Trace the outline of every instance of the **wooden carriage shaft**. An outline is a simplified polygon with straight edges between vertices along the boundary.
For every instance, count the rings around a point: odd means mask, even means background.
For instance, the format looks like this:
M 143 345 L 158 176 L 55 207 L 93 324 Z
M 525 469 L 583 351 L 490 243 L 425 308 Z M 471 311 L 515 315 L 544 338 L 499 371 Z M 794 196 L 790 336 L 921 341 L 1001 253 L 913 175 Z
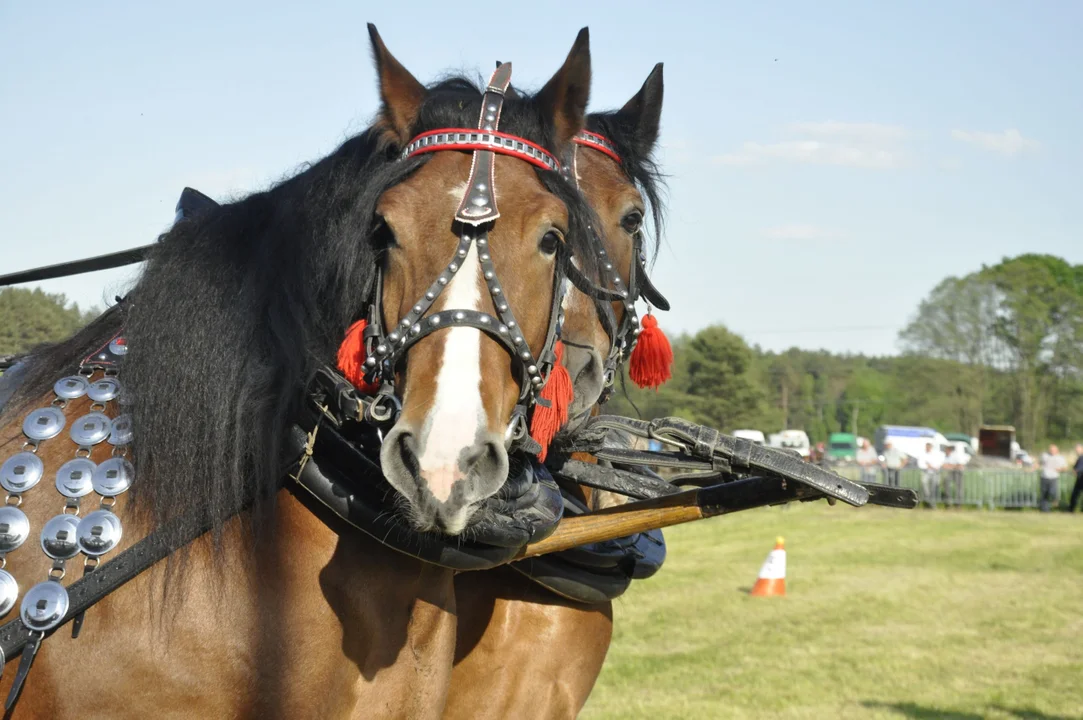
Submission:
M 819 491 L 796 482 L 775 478 L 756 477 L 683 492 L 656 499 L 645 500 L 574 517 L 565 517 L 551 536 L 526 546 L 516 558 L 521 559 L 567 550 L 581 545 L 613 540 L 638 533 L 762 506 L 797 500 L 821 497 Z

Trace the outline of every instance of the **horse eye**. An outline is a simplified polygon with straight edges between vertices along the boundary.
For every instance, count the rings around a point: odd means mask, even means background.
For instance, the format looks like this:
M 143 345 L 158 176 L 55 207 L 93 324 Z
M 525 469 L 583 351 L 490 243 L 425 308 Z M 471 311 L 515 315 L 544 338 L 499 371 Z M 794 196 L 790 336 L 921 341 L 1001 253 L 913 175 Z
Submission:
M 556 230 L 550 230 L 543 236 L 538 245 L 540 252 L 547 255 L 552 255 L 556 253 L 559 246 L 562 241 L 561 235 Z
M 633 210 L 626 215 L 621 220 L 621 225 L 624 230 L 630 234 L 635 234 L 641 227 L 643 220 L 643 216 L 641 212 L 637 210 Z
M 395 235 L 388 223 L 384 221 L 380 221 L 373 231 L 373 247 L 379 250 L 383 250 L 394 247 L 398 245 Z

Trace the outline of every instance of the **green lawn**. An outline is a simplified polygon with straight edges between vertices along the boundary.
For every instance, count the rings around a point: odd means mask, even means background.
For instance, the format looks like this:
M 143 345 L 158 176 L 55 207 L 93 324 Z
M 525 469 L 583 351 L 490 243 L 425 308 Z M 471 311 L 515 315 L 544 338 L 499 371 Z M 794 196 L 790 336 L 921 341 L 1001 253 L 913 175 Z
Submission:
M 738 718 L 945 718 L 953 720 L 988 718 L 1083 718 L 1083 515 L 1010 511 L 900 511 L 877 508 L 830 507 L 823 503 L 764 509 L 682 526 L 668 531 L 669 559 L 657 577 L 638 583 L 615 604 L 616 634 L 605 666 L 583 718 L 733 717 Z M 746 594 L 777 534 L 785 536 L 788 554 L 787 597 L 757 599 Z

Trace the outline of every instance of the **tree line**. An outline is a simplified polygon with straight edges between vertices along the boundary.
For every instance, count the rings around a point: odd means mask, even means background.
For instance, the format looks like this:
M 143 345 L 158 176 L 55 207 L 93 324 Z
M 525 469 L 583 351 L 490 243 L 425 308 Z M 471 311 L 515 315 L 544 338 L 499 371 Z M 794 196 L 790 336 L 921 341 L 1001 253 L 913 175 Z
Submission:
M 5 288 L 0 290 L 0 356 L 15 355 L 26 352 L 43 343 L 53 342 L 66 338 L 89 322 L 101 312 L 96 307 L 85 312 L 80 310 L 77 304 L 69 303 L 63 294 L 49 294 L 39 289 Z
M 1083 267 L 1053 256 L 1025 254 L 963 276 L 944 278 L 921 303 L 899 337 L 902 355 L 875 358 L 794 348 L 775 353 L 751 345 L 721 324 L 675 338 L 673 378 L 658 391 L 640 390 L 625 380 L 611 402 L 611 412 L 647 416 L 675 415 L 725 430 L 753 427 L 770 433 L 785 428 L 803 428 L 814 442 L 825 440 L 831 432 L 853 431 L 869 437 L 882 424 L 925 425 L 947 432 L 975 433 L 981 424 L 1012 424 L 1023 446 L 1036 448 L 1046 440 L 1073 441 L 1083 437 Z M 60 295 L 10 287 L 0 291 L 0 355 L 23 353 L 41 343 L 62 339 L 90 321 L 99 310 L 84 312 Z
M 933 426 L 943 432 L 975 433 L 981 424 L 1013 424 L 1024 447 L 1036 447 L 1048 440 L 1073 441 L 1083 436 L 1083 267 L 1053 256 L 1029 254 L 1007 259 L 964 276 L 944 278 L 921 304 L 899 337 L 902 355 L 871 357 L 792 348 L 782 353 L 761 350 L 719 324 L 674 339 L 674 378 L 658 391 L 644 391 L 624 382 L 625 393 L 615 393 L 611 412 L 640 413 L 644 416 L 676 415 L 725 430 L 751 427 L 769 433 L 785 428 L 803 428 L 814 442 L 825 440 L 831 432 L 852 432 L 869 436 L 882 424 Z

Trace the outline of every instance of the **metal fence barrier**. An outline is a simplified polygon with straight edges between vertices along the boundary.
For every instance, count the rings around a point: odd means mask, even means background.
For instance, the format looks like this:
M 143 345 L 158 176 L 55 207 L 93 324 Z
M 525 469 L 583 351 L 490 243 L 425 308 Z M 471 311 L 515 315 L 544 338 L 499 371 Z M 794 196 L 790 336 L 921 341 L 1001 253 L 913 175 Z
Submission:
M 937 496 L 940 503 L 950 505 L 966 505 L 981 508 L 1038 508 L 1040 503 L 1040 488 L 1039 473 L 1035 470 L 997 469 L 968 469 L 961 472 L 961 484 L 952 471 L 940 471 Z M 887 484 L 887 471 L 878 468 L 865 479 L 859 466 L 842 466 L 831 468 L 851 481 L 864 479 Z M 922 479 L 923 471 L 916 468 L 906 468 L 899 471 L 899 483 L 901 487 L 914 489 L 924 501 Z M 1060 475 L 1058 506 L 1067 507 L 1076 477 L 1074 472 L 1065 472 Z

